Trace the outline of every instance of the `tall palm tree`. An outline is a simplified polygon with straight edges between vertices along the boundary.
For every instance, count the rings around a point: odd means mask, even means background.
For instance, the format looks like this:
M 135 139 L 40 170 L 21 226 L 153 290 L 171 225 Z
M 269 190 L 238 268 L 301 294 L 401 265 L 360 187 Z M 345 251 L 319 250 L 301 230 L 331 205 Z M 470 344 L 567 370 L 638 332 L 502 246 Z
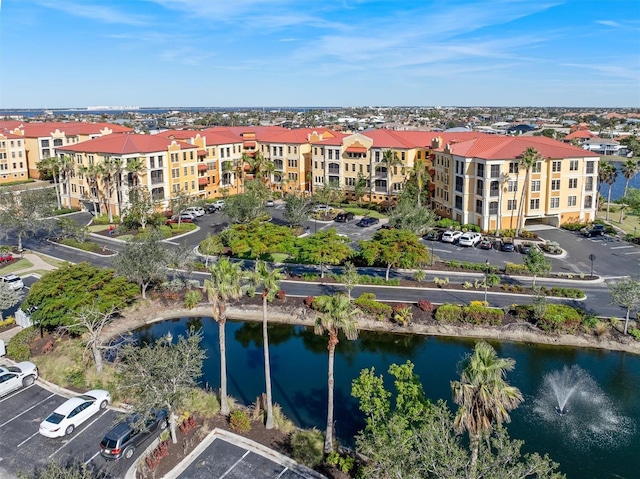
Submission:
M 392 168 L 396 166 L 402 165 L 402 162 L 395 151 L 388 149 L 383 152 L 381 163 L 375 166 L 378 169 L 386 168 L 387 191 L 389 207 L 391 207 L 391 188 Z
M 598 168 L 597 200 L 596 207 L 596 211 L 600 211 L 600 199 L 603 182 L 604 184 L 606 177 L 609 173 L 609 168 L 611 165 L 608 161 L 604 160 L 600 160 Z
M 116 192 L 117 208 L 118 208 L 117 213 L 122 222 L 122 181 L 123 173 L 125 169 L 125 164 L 121 158 L 117 158 L 113 160 L 113 166 L 114 180 Z
M 229 407 L 227 395 L 226 349 L 225 327 L 227 318 L 226 313 L 227 307 L 227 303 L 241 297 L 243 293 L 242 285 L 241 283 L 244 277 L 240 263 L 233 263 L 226 257 L 222 257 L 218 262 L 210 265 L 209 270 L 212 277 L 204 282 L 204 289 L 210 302 L 212 303 L 212 313 L 214 320 L 218 321 L 219 329 L 220 369 L 221 375 L 220 398 L 221 408 L 220 412 L 225 416 L 229 414 Z
M 609 221 L 610 206 L 611 198 L 612 187 L 617 179 L 618 175 L 618 171 L 615 165 L 608 163 L 600 165 L 599 176 L 602 174 L 603 181 L 609 186 L 608 191 L 607 201 L 606 220 Z
M 640 171 L 640 164 L 637 160 L 631 159 L 626 160 L 620 168 L 621 173 L 625 178 L 625 186 L 624 191 L 623 198 L 626 198 L 628 192 L 628 188 L 630 180 L 636 176 Z M 620 211 L 620 224 L 624 217 L 624 204 Z
M 262 286 L 263 325 L 262 323 L 264 357 L 265 379 L 266 389 L 267 415 L 265 425 L 266 429 L 272 429 L 274 426 L 270 363 L 268 329 L 268 301 L 272 299 L 280 288 L 280 281 L 285 277 L 281 269 L 270 269 L 266 262 L 262 261 L 257 261 L 256 268 L 251 278 L 253 283 Z
M 100 195 L 98 185 L 98 178 L 100 174 L 99 170 L 96 165 L 92 163 L 87 166 L 80 166 L 79 170 L 86 178 L 88 183 L 89 189 L 88 195 L 93 204 L 94 215 L 101 214 L 102 210 L 100 202 Z
M 134 158 L 127 159 L 126 169 L 131 175 L 132 182 L 134 187 L 139 186 L 140 184 L 140 177 L 146 169 L 144 160 L 139 157 Z
M 329 360 L 328 363 L 328 407 L 326 431 L 324 449 L 325 453 L 329 453 L 333 451 L 333 423 L 334 395 L 334 364 L 335 348 L 339 341 L 338 336 L 339 331 L 343 332 L 348 340 L 355 340 L 358 335 L 357 323 L 355 317 L 359 311 L 353 308 L 347 296 L 343 294 L 336 294 L 331 296 L 321 296 L 316 299 L 319 310 L 322 314 L 317 319 L 315 325 L 315 333 L 319 335 L 327 333 L 329 338 L 328 343 Z
M 496 235 L 498 235 L 502 225 L 502 207 L 503 207 L 502 203 L 502 199 L 504 187 L 508 182 L 510 180 L 510 176 L 503 172 L 498 176 L 497 180 L 499 184 L 498 208 L 498 212 L 496 224 Z
M 113 181 L 113 175 L 115 168 L 112 158 L 105 158 L 103 162 L 97 166 L 101 178 L 104 184 L 104 192 L 105 190 L 104 199 L 107 211 L 109 223 L 113 223 L 113 214 L 111 208 L 110 200 L 112 195 L 114 186 Z
M 473 354 L 464 359 L 460 364 L 461 372 L 460 380 L 451 382 L 453 397 L 454 402 L 460 406 L 454 419 L 454 428 L 459 432 L 467 431 L 470 439 L 471 457 L 468 479 L 475 479 L 480 441 L 492 431 L 494 422 L 499 424 L 510 421 L 509 411 L 515 408 L 523 401 L 523 397 L 518 388 L 509 385 L 505 379 L 506 373 L 514 368 L 515 362 L 512 358 L 498 358 L 496 351 L 487 342 L 481 341 L 476 344 Z
M 50 174 L 52 177 L 54 183 L 54 187 L 56 194 L 57 205 L 57 209 L 62 209 L 61 196 L 61 192 L 59 186 L 58 178 L 60 166 L 60 161 L 59 157 L 55 156 L 50 156 L 37 163 L 37 166 L 41 173 L 48 176 Z
M 422 192 L 424 185 L 424 178 L 426 167 L 425 162 L 421 158 L 415 159 L 413 171 L 415 175 L 418 189 L 418 194 L 417 203 L 418 207 L 421 207 Z
M 518 237 L 524 226 L 525 218 L 528 208 L 524 207 L 528 197 L 530 178 L 532 168 L 537 162 L 542 161 L 542 157 L 536 149 L 532 147 L 528 147 L 521 156 L 519 163 L 520 166 L 525 169 L 525 177 L 524 186 L 522 190 L 518 213 L 517 228 L 516 226 L 515 236 Z
M 74 161 L 72 157 L 68 155 L 63 155 L 59 158 L 59 162 L 58 164 L 59 168 L 58 170 L 61 177 L 61 182 L 64 181 L 67 195 L 67 207 L 71 209 L 71 177 L 75 169 L 75 165 Z

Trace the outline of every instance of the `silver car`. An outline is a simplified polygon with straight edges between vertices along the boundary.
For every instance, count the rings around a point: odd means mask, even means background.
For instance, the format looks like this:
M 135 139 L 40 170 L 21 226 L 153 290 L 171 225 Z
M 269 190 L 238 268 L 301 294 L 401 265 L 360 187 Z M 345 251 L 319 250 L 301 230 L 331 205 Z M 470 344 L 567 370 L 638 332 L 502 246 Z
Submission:
M 10 366 L 0 367 L 0 397 L 18 389 L 32 385 L 38 377 L 38 370 L 36 365 L 30 362 L 26 361 L 18 363 L 14 366 Z

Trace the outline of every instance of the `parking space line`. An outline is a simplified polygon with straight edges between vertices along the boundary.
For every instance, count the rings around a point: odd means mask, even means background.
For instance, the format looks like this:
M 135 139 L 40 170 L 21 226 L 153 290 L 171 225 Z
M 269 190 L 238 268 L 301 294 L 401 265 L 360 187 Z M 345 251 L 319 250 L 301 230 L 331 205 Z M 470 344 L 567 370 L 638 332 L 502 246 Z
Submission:
M 631 245 L 627 245 L 623 246 L 611 247 L 610 249 L 614 250 L 618 249 L 622 249 L 633 248 L 633 246 Z
M 100 454 L 100 450 L 97 451 L 99 452 L 97 452 L 88 460 L 83 464 L 87 465 L 90 462 Z
M 247 450 L 242 457 L 237 460 L 219 479 L 223 479 L 225 477 L 248 455 L 250 451 Z
M 39 431 L 36 431 L 35 433 L 17 445 L 16 448 L 18 448 L 27 442 L 31 439 L 39 434 Z
M 629 252 L 623 254 L 628 255 L 640 254 L 640 251 L 633 251 L 635 252 Z
M 2 424 L 0 424 L 0 428 L 11 422 L 24 414 L 28 412 L 37 406 L 46 401 L 52 397 L 56 395 L 55 394 L 51 394 L 51 395 L 27 409 L 21 413 L 15 416 L 11 419 Z
M 288 467 L 285 467 L 277 477 L 276 475 L 276 479 L 280 479 L 284 473 L 288 470 Z
M 64 444 L 50 455 L 47 459 L 51 459 L 54 455 L 65 447 L 70 443 L 76 438 L 78 437 L 85 431 L 94 423 L 100 419 L 108 410 L 109 409 L 105 409 L 103 413 L 101 414 L 95 419 L 75 435 L 71 438 Z
M 14 397 L 20 393 L 27 390 L 31 388 L 35 385 L 35 383 L 31 385 L 13 392 L 13 393 L 9 395 L 4 397 L 5 398 L 0 399 L 0 402 L 2 402 L 13 397 Z

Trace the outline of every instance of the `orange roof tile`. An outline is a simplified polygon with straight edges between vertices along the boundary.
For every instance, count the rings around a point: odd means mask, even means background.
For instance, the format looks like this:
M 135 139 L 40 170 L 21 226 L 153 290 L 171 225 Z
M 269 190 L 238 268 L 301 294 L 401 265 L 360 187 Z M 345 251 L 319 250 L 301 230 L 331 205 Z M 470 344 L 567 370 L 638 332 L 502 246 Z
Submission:
M 56 151 L 63 152 L 79 152 L 123 155 L 145 153 L 166 152 L 174 140 L 154 135 L 115 133 L 75 144 L 56 148 Z M 180 142 L 176 143 L 183 149 L 197 149 L 198 145 L 192 145 Z

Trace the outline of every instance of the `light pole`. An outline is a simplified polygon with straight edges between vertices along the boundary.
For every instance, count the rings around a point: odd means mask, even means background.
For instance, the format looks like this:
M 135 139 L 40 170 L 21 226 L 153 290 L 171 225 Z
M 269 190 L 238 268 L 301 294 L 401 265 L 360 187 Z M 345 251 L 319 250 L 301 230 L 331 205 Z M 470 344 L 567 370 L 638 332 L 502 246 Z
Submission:
M 484 293 L 484 306 L 488 306 L 487 298 L 488 290 L 488 277 L 490 262 L 489 264 L 488 258 L 485 262 L 485 279 L 484 284 L 485 288 Z
M 431 266 L 435 265 L 434 264 L 434 241 L 432 241 L 431 244 Z

